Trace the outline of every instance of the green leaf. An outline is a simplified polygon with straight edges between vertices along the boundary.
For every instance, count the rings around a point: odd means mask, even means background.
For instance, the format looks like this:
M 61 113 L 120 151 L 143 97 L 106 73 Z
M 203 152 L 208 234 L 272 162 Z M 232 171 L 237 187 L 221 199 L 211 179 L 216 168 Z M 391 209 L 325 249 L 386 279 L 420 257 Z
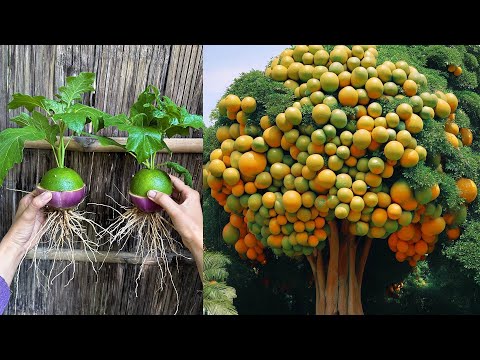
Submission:
M 81 133 L 86 123 L 92 121 L 95 133 L 104 127 L 104 118 L 108 115 L 103 112 L 89 106 L 77 103 L 70 107 L 67 113 L 56 114 L 52 117 L 56 120 L 60 120 L 64 121 L 68 128 L 72 130 L 77 133 Z
M 104 128 L 104 118 L 108 115 L 102 111 L 89 106 L 82 104 L 78 103 L 73 105 L 70 109 L 70 111 L 75 113 L 80 114 L 86 118 L 86 123 L 92 122 L 93 126 L 94 132 L 98 132 L 100 130 Z
M 59 135 L 59 129 L 58 125 L 51 125 L 46 116 L 37 111 L 33 111 L 31 116 L 25 113 L 21 113 L 21 114 L 11 119 L 11 121 L 16 123 L 22 127 L 30 126 L 35 128 L 44 134 L 44 139 L 53 145 L 55 144 L 57 135 Z
M 136 102 L 131 106 L 130 111 L 130 119 L 140 114 L 145 114 L 146 118 L 146 126 L 148 126 L 150 121 L 153 117 L 153 112 L 155 108 L 152 103 L 155 101 L 155 94 L 150 92 L 147 86 L 147 89 L 141 93 L 138 97 Z
M 1 132 L 0 133 L 0 184 L 2 184 L 8 172 L 15 164 L 19 164 L 23 158 L 23 154 L 24 142 L 28 140 L 31 141 L 40 140 L 44 138 L 44 134 L 34 127 L 32 125 L 20 128 L 9 128 Z
M 64 122 L 67 126 L 68 128 L 72 130 L 76 133 L 81 133 L 83 130 L 86 122 L 86 118 L 83 113 L 79 113 L 71 112 L 73 113 L 68 113 L 56 114 L 52 117 L 56 120 L 60 120 Z
M 100 145 L 105 146 L 116 146 L 125 149 L 125 145 L 123 145 L 108 137 L 98 135 L 90 134 L 91 133 L 82 132 L 82 135 L 90 137 L 95 139 L 99 141 Z
M 126 131 L 130 125 L 129 120 L 125 114 L 120 114 L 115 116 L 111 116 L 109 115 L 105 116 L 104 121 L 106 127 L 116 126 L 119 130 Z
M 82 94 L 86 92 L 95 91 L 93 86 L 95 79 L 95 73 L 83 72 L 77 76 L 73 76 L 67 77 L 66 81 L 66 85 L 59 88 L 59 97 L 68 105 L 70 105 L 72 101 L 81 99 Z
M 49 99 L 45 99 L 43 100 L 44 108 L 48 111 L 53 111 L 54 114 L 63 113 L 65 112 L 66 104 L 63 103 L 55 100 Z
M 164 163 L 168 168 L 172 169 L 176 172 L 184 177 L 184 183 L 189 186 L 193 188 L 193 181 L 191 173 L 184 167 L 174 162 L 168 162 Z
M 166 145 L 163 140 L 163 134 L 157 129 L 150 127 L 128 126 L 123 127 L 123 129 L 119 127 L 120 130 L 126 130 L 129 134 L 125 149 L 132 152 L 136 155 L 138 163 L 142 163 L 149 158 L 153 154 L 164 148 Z
M 59 126 L 55 124 L 54 125 L 50 124 L 48 118 L 42 114 L 36 111 L 33 111 L 32 116 L 34 122 L 31 124 L 39 130 L 43 132 L 47 141 L 52 145 L 54 145 L 60 132 Z
M 8 109 L 16 109 L 23 106 L 24 107 L 30 112 L 37 107 L 44 108 L 44 106 L 43 102 L 45 98 L 42 96 L 33 96 L 33 97 L 29 95 L 18 93 L 12 95 L 13 99 L 8 105 Z

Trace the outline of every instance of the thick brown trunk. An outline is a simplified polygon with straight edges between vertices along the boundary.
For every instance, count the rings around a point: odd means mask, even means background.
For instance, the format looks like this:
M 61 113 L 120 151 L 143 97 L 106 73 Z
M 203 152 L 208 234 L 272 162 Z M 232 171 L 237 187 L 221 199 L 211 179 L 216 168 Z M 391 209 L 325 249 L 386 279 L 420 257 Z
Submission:
M 337 314 L 338 306 L 339 277 L 338 271 L 339 259 L 339 236 L 336 221 L 329 221 L 329 223 L 331 234 L 329 238 L 329 246 L 330 256 L 328 266 L 327 278 L 326 291 L 326 306 L 325 315 L 333 315 Z
M 325 313 L 326 306 L 325 287 L 325 272 L 323 260 L 323 255 L 321 251 L 318 251 L 318 253 L 316 261 L 316 267 L 319 289 L 319 298 L 318 302 L 317 311 L 316 311 L 318 315 L 324 315 Z
M 363 310 L 361 302 L 361 285 L 365 266 L 372 243 L 372 239 L 367 238 L 363 246 L 358 264 L 356 260 L 357 254 L 357 241 L 355 237 L 348 232 L 348 222 L 344 221 L 341 227 L 341 232 L 342 238 L 339 237 L 338 227 L 336 221 L 332 221 L 328 223 L 330 227 L 328 270 L 326 271 L 322 252 L 315 250 L 311 255 L 307 256 L 314 277 L 316 292 L 316 301 L 315 310 L 317 315 L 330 315 L 334 314 L 347 315 L 363 315 Z

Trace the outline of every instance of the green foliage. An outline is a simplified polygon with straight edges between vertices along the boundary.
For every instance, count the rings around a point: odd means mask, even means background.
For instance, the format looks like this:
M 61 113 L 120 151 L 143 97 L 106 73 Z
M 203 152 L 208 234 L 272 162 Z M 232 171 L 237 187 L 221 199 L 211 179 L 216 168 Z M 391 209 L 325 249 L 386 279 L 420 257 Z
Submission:
M 315 108 L 311 105 L 303 105 L 300 110 L 302 114 L 302 125 L 311 125 L 317 128 L 318 126 L 313 119 L 312 114 L 313 108 Z
M 465 268 L 473 271 L 475 281 L 480 285 L 480 242 L 478 239 L 478 235 L 480 232 L 480 223 L 478 220 L 478 213 L 475 219 L 470 218 L 463 226 L 463 232 L 460 239 L 444 249 L 444 253 L 448 258 L 457 260 Z
M 225 267 L 232 262 L 226 256 L 217 252 L 204 251 L 204 258 L 203 290 L 204 296 L 203 301 L 204 315 L 238 315 L 237 311 L 232 301 L 237 297 L 235 288 L 227 285 L 226 282 L 229 274 Z
M 119 130 L 128 132 L 128 137 L 127 142 L 124 148 L 136 157 L 137 161 L 145 165 L 151 169 L 155 167 L 154 161 L 156 152 L 165 149 L 172 153 L 163 139 L 177 135 L 187 135 L 190 128 L 197 129 L 203 128 L 203 117 L 198 115 L 189 114 L 185 107 L 179 107 L 169 98 L 165 96 L 161 97 L 159 91 L 156 87 L 149 85 L 138 97 L 136 102 L 131 106 L 129 116 L 121 114 L 104 118 L 106 127 L 117 127 Z
M 12 110 L 24 107 L 32 114 L 21 113 L 10 120 L 16 123 L 20 128 L 4 130 L 0 135 L 2 142 L 0 149 L 0 184 L 2 183 L 6 175 L 11 168 L 22 161 L 23 155 L 24 141 L 44 139 L 50 144 L 54 153 L 56 162 L 58 167 L 64 167 L 65 159 L 65 153 L 68 143 L 64 142 L 64 137 L 68 128 L 77 134 L 82 133 L 86 123 L 92 122 L 94 129 L 98 129 L 106 114 L 101 111 L 77 102 L 81 100 L 84 93 L 94 91 L 95 73 L 81 73 L 77 76 L 71 76 L 66 79 L 66 85 L 58 89 L 59 94 L 57 100 L 47 99 L 43 96 L 33 96 L 19 93 L 13 94 L 12 99 L 8 105 L 8 109 Z
M 174 162 L 166 162 L 162 164 L 159 166 L 163 165 L 167 166 L 169 168 L 174 170 L 177 174 L 182 175 L 183 175 L 185 184 L 191 187 L 193 187 L 193 181 L 191 173 L 184 167 Z
M 424 162 L 420 162 L 417 166 L 410 168 L 404 169 L 402 175 L 408 182 L 414 190 L 425 187 L 432 187 L 435 183 L 439 183 L 441 177 L 439 173 L 431 168 L 426 166 Z
M 39 140 L 44 138 L 44 134 L 40 131 L 32 126 L 29 126 L 21 128 L 10 128 L 5 130 L 0 133 L 0 184 L 2 184 L 9 170 L 16 164 L 22 163 L 23 153 L 24 142 L 28 140 L 32 141 L 35 140 Z

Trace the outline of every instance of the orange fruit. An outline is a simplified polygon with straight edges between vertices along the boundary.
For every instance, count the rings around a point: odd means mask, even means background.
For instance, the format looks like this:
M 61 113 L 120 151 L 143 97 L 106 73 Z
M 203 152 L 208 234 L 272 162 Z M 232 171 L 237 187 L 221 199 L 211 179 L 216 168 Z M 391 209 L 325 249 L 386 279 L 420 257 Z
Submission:
M 231 94 L 230 94 L 225 97 L 224 102 L 227 112 L 235 113 L 239 111 L 241 107 L 241 102 L 239 97 L 235 95 Z
M 416 114 L 412 114 L 405 122 L 407 132 L 408 131 L 412 134 L 416 134 L 422 131 L 423 129 L 423 120 Z
M 427 221 L 422 224 L 421 229 L 422 233 L 426 234 L 427 235 L 437 235 L 439 234 L 445 229 L 446 223 L 443 217 L 437 217 L 439 218 L 432 219 Z
M 371 216 L 371 220 L 373 224 L 377 227 L 382 227 L 385 223 L 387 220 L 387 211 L 381 208 L 376 208 L 373 212 Z
M 408 250 L 408 243 L 402 239 L 399 238 L 396 245 L 399 253 L 406 253 Z
M 257 103 L 256 105 L 256 100 L 252 97 L 245 97 L 241 102 L 241 110 L 247 114 L 253 113 L 256 109 Z
M 318 174 L 315 179 L 320 186 L 326 189 L 329 189 L 334 186 L 334 185 L 336 181 L 336 176 L 334 172 L 329 169 L 325 169 L 318 173 Z
M 331 111 L 329 107 L 327 105 L 323 104 L 317 104 L 312 111 L 312 117 L 317 124 L 322 125 L 326 124 L 329 120 L 331 115 Z
M 394 202 L 400 204 L 404 203 L 409 200 L 413 198 L 413 192 L 411 188 L 408 183 L 404 180 L 403 179 L 395 182 L 390 189 L 390 195 L 393 201 Z
M 265 168 L 267 164 L 266 156 L 264 154 L 260 154 L 252 151 L 250 151 L 243 154 L 238 161 L 239 169 L 241 173 L 247 176 L 255 176 L 262 172 Z
M 329 71 L 327 72 L 322 74 L 320 78 L 321 88 L 324 92 L 329 93 L 335 92 L 338 89 L 339 85 L 339 81 L 338 76 L 334 73 Z
M 380 98 L 383 94 L 384 89 L 383 84 L 381 80 L 375 77 L 371 77 L 373 78 L 368 79 L 366 83 L 365 84 L 365 90 L 367 91 L 368 97 L 372 99 L 376 99 Z
M 396 113 L 398 114 L 399 118 L 405 121 L 406 120 L 411 117 L 412 113 L 413 115 L 413 110 L 411 106 L 410 105 L 406 103 L 401 103 L 403 104 L 398 105 L 396 109 Z
M 293 213 L 297 212 L 300 208 L 302 204 L 302 199 L 300 194 L 296 191 L 292 190 L 289 190 L 284 193 L 282 198 L 283 204 L 284 207 L 287 212 Z
M 397 220 L 401 217 L 402 213 L 402 210 L 401 206 L 395 203 L 393 203 L 388 206 L 387 211 L 388 217 L 393 220 Z
M 272 79 L 276 81 L 286 81 L 288 77 L 288 70 L 285 66 L 281 65 L 276 65 L 272 67 L 271 74 L 270 74 Z
M 446 118 L 450 115 L 451 111 L 450 105 L 444 100 L 439 98 L 436 106 L 434 110 L 435 110 L 435 115 L 440 118 Z
M 375 123 L 373 118 L 367 115 L 366 115 L 359 118 L 356 124 L 357 129 L 364 129 L 370 131 L 371 131 L 374 129 Z
M 266 115 L 264 116 L 262 116 L 260 120 L 260 125 L 263 130 L 267 129 L 268 128 L 273 125 L 270 121 L 269 117 Z
M 410 225 L 402 227 L 397 233 L 398 238 L 405 241 L 411 240 L 414 237 L 415 233 L 415 226 L 412 224 L 410 224 Z
M 384 149 L 384 153 L 387 159 L 392 160 L 399 160 L 401 159 L 403 155 L 405 150 L 403 145 L 398 141 L 392 141 L 388 142 Z
M 351 86 L 347 86 L 343 88 L 339 91 L 338 97 L 339 103 L 345 106 L 348 106 L 353 107 L 357 105 L 358 101 L 358 94 L 356 90 Z
M 372 140 L 370 131 L 364 129 L 360 129 L 355 132 L 353 136 L 353 143 L 358 149 L 363 150 L 367 148 L 370 144 Z
M 454 75 L 456 76 L 460 76 L 461 75 L 463 71 L 461 67 L 459 65 L 454 71 Z
M 216 177 L 221 177 L 226 168 L 225 164 L 221 160 L 217 159 L 211 161 L 209 166 L 208 169 L 208 170 L 211 174 L 212 175 Z
M 445 132 L 445 135 L 447 140 L 453 147 L 458 148 L 459 146 L 459 141 L 457 137 L 451 133 L 447 132 Z
M 475 183 L 470 179 L 466 178 L 460 178 L 456 183 L 460 193 L 460 197 L 462 197 L 468 203 L 470 203 L 474 201 L 477 196 L 477 187 Z
M 365 176 L 365 182 L 371 187 L 377 187 L 381 185 L 382 181 L 382 177 L 379 175 L 375 174 L 371 172 L 368 172 Z
M 461 136 L 463 145 L 468 146 L 469 146 L 472 144 L 473 140 L 473 136 L 471 130 L 467 128 L 461 128 L 460 131 Z
M 426 254 L 428 250 L 428 246 L 426 242 L 422 240 L 419 240 L 419 241 L 415 243 L 415 252 L 420 255 L 424 255 Z
M 229 168 L 225 170 L 222 175 L 225 182 L 227 184 L 231 186 L 233 186 L 239 182 L 240 178 L 240 174 L 237 169 L 233 168 Z
M 407 168 L 413 167 L 418 164 L 419 160 L 419 156 L 417 152 L 415 150 L 411 149 L 405 149 L 404 153 L 401 158 L 400 160 L 400 164 L 402 167 Z
M 454 135 L 457 135 L 460 131 L 459 127 L 455 122 L 451 121 L 447 121 L 445 124 L 445 128 L 444 126 L 445 131 Z
M 415 95 L 417 92 L 417 85 L 415 81 L 411 80 L 406 80 L 403 84 L 403 89 L 406 95 L 410 97 Z
M 460 229 L 457 225 L 456 227 L 453 227 L 447 230 L 447 236 L 449 240 L 455 240 L 459 238 L 460 234 Z
M 227 126 L 222 126 L 218 128 L 216 132 L 216 137 L 221 144 L 224 140 L 232 138 L 231 137 L 229 131 L 229 127 Z
M 267 128 L 263 133 L 263 137 L 266 143 L 271 147 L 280 147 L 281 145 L 281 139 L 283 135 L 283 133 L 279 128 L 278 126 L 274 126 Z
M 367 192 L 363 197 L 364 203 L 365 201 L 366 206 L 371 207 L 375 207 L 378 203 L 378 195 L 372 192 Z
M 451 109 L 451 111 L 453 114 L 456 110 L 458 106 L 458 98 L 452 93 L 447 93 L 446 96 L 446 100 L 449 105 Z

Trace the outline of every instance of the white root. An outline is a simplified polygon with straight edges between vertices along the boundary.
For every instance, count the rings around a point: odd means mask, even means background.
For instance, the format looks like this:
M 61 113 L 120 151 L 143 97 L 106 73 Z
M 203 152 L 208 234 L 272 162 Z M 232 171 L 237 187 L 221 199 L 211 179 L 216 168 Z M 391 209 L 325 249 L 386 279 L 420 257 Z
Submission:
M 135 253 L 143 259 L 136 278 L 135 294 L 138 296 L 138 292 L 139 280 L 143 272 L 146 261 L 153 258 L 160 269 L 160 290 L 163 290 L 165 280 L 166 276 L 171 283 L 175 292 L 176 298 L 176 307 L 175 314 L 177 314 L 179 306 L 179 295 L 173 279 L 169 264 L 168 252 L 173 252 L 176 256 L 175 258 L 181 257 L 188 258 L 177 251 L 177 247 L 181 247 L 181 243 L 173 238 L 170 232 L 173 227 L 159 212 L 149 213 L 143 212 L 136 208 L 128 208 L 121 206 L 126 211 L 120 214 L 107 229 L 106 228 L 100 236 L 108 234 L 112 245 L 117 243 L 119 247 L 118 252 L 122 251 L 126 246 L 130 238 L 133 237 L 137 239 Z
M 73 209 L 64 210 L 56 209 L 45 209 L 45 221 L 37 234 L 32 238 L 31 243 L 37 243 L 32 247 L 33 253 L 32 263 L 29 269 L 34 266 L 34 288 L 36 280 L 44 290 L 48 291 L 56 278 L 62 274 L 71 266 L 73 270 L 72 275 L 64 287 L 68 286 L 75 276 L 75 268 L 74 249 L 83 249 L 98 279 L 98 273 L 95 265 L 98 248 L 103 245 L 89 239 L 87 230 L 87 226 L 92 228 L 97 239 L 105 229 L 95 222 L 85 216 L 89 212 L 80 212 Z M 39 259 L 36 254 L 39 248 L 46 249 L 47 254 L 53 252 L 54 256 L 53 262 L 47 275 L 38 266 Z M 71 252 L 71 258 L 64 267 L 56 266 L 61 263 L 57 261 L 56 256 L 60 248 L 68 248 Z M 17 302 L 19 272 L 17 272 L 16 279 L 15 314 Z M 22 264 L 27 254 L 25 253 L 21 261 Z M 40 276 L 46 280 L 46 287 Z

